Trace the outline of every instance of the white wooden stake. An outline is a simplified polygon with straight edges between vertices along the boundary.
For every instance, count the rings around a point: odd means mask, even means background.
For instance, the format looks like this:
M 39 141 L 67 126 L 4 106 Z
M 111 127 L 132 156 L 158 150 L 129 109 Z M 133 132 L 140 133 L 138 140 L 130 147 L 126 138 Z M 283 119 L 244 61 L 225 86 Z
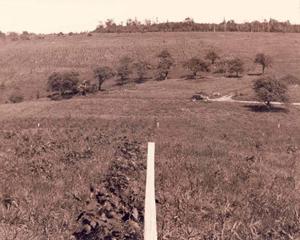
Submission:
M 145 200 L 145 215 L 144 236 L 144 240 L 157 240 L 157 235 L 156 214 L 155 189 L 155 165 L 154 161 L 155 151 L 155 143 L 148 143 L 147 165 L 146 191 Z

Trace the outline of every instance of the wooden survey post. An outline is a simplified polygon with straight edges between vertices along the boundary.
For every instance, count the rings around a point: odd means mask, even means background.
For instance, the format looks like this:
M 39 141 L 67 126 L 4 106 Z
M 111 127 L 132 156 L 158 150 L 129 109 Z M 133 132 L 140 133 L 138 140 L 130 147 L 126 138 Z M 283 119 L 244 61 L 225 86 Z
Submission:
M 155 143 L 148 143 L 147 164 L 146 190 L 145 199 L 145 211 L 144 240 L 157 240 L 157 234 L 156 215 L 156 211 L 155 190 L 155 163 L 154 159 L 155 155 Z

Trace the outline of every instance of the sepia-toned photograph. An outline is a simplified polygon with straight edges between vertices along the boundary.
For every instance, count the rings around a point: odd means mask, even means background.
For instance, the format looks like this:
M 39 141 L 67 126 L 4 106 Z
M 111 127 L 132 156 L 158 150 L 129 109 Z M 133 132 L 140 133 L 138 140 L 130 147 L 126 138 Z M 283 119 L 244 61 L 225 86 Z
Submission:
M 58 0 L 0 0 L 0 240 L 300 240 L 300 0 Z

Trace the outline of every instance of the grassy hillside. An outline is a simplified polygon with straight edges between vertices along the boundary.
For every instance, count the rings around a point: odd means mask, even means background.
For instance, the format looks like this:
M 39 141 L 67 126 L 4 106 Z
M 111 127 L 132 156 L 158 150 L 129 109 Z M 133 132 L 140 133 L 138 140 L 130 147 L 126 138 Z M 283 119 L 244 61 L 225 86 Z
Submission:
M 0 106 L 1 133 L 1 175 L 5 181 L 1 181 L 2 196 L 10 196 L 16 203 L 18 207 L 12 206 L 8 209 L 2 206 L 0 234 L 8 237 L 12 233 L 19 232 L 17 239 L 65 239 L 73 233 L 79 224 L 76 220 L 79 214 L 85 207 L 85 202 L 90 199 L 89 186 L 99 184 L 109 166 L 115 158 L 114 153 L 125 137 L 131 141 L 137 141 L 145 144 L 149 141 L 155 141 L 157 146 L 156 165 L 156 181 L 158 205 L 158 224 L 160 239 L 187 239 L 195 235 L 195 239 L 234 239 L 266 239 L 270 234 L 275 239 L 286 239 L 297 236 L 300 232 L 299 225 L 299 181 L 300 167 L 298 162 L 300 142 L 299 133 L 300 108 L 291 107 L 289 112 L 253 112 L 249 106 L 232 103 L 211 103 L 191 102 L 190 97 L 196 90 L 200 90 L 201 79 L 192 81 L 168 80 L 161 82 L 149 82 L 144 84 L 113 90 L 88 97 L 81 97 L 65 101 L 55 102 L 41 100 L 16 104 L 6 104 Z M 140 179 L 142 186 L 145 179 Z
M 48 77 L 53 71 L 68 70 L 75 70 L 81 73 L 83 79 L 93 79 L 92 70 L 95 66 L 104 64 L 105 65 L 115 66 L 121 56 L 127 55 L 131 56 L 135 59 L 143 59 L 155 64 L 155 57 L 162 49 L 167 48 L 172 54 L 176 60 L 177 66 L 172 72 L 172 78 L 179 78 L 183 72 L 181 63 L 188 58 L 197 55 L 204 55 L 205 51 L 212 46 L 217 48 L 222 56 L 235 55 L 242 57 L 247 64 L 247 69 L 251 70 L 255 67 L 252 62 L 254 57 L 257 52 L 264 52 L 272 56 L 274 61 L 273 68 L 270 70 L 281 76 L 290 73 L 300 78 L 300 71 L 298 65 L 300 61 L 300 42 L 298 34 L 268 33 L 148 33 L 142 34 L 139 33 L 135 34 L 95 34 L 91 37 L 84 35 L 78 35 L 61 37 L 48 35 L 45 39 L 25 41 L 5 42 L 1 42 L 0 55 L 0 98 L 1 102 L 5 102 L 10 94 L 15 93 L 19 93 L 24 95 L 26 99 L 34 99 L 38 95 L 44 96 L 45 92 L 45 83 Z
M 297 65 L 300 61 L 299 43 L 297 34 L 199 33 L 159 33 L 148 34 L 95 35 L 91 37 L 69 36 L 64 38 L 48 37 L 43 40 L 3 43 L 0 52 L 0 79 L 4 83 L 1 88 L 2 102 L 13 91 L 23 92 L 27 101 L 17 104 L 0 104 L 0 111 L 0 213 L 0 239 L 34 240 L 47 239 L 68 239 L 82 224 L 80 216 L 95 217 L 97 223 L 102 221 L 101 191 L 106 187 L 115 186 L 107 195 L 123 202 L 116 207 L 126 219 L 139 215 L 140 225 L 132 227 L 141 231 L 143 224 L 141 210 L 128 216 L 128 194 L 123 198 L 112 192 L 134 182 L 130 189 L 135 193 L 140 208 L 143 202 L 143 188 L 145 181 L 143 174 L 136 176 L 121 176 L 121 180 L 110 173 L 115 163 L 122 163 L 121 151 L 126 159 L 126 164 L 116 166 L 124 170 L 133 154 L 141 163 L 145 163 L 146 143 L 153 140 L 156 144 L 156 185 L 159 239 L 193 240 L 224 239 L 240 240 L 295 239 L 300 236 L 300 167 L 299 162 L 300 136 L 300 107 L 292 106 L 287 109 L 277 108 L 273 111 L 261 112 L 251 105 L 221 102 L 191 102 L 192 95 L 202 91 L 209 93 L 218 92 L 223 95 L 239 92 L 245 98 L 252 98 L 250 88 L 254 75 L 241 78 L 225 78 L 221 76 L 208 74 L 196 80 L 178 79 L 184 72 L 178 65 L 172 73 L 172 79 L 120 86 L 116 86 L 113 80 L 105 84 L 106 91 L 62 101 L 51 101 L 44 98 L 34 99 L 37 90 L 43 95 L 47 76 L 53 71 L 65 69 L 79 70 L 85 79 L 92 78 L 91 69 L 98 64 L 114 64 L 122 54 L 136 55 L 154 62 L 154 56 L 160 49 L 168 48 L 179 62 L 212 46 L 219 47 L 221 54 L 240 54 L 252 69 L 251 59 L 259 50 L 273 56 L 274 63 L 271 71 L 280 77 L 288 73 L 299 76 L 300 71 Z M 298 100 L 299 92 L 296 86 L 291 86 L 293 98 Z M 90 223 L 86 227 L 91 230 L 95 224 Z

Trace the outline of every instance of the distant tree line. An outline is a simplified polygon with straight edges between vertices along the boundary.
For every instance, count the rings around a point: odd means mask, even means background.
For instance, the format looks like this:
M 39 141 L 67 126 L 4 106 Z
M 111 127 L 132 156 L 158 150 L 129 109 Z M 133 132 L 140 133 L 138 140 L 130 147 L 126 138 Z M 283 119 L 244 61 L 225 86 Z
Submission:
M 214 23 L 197 23 L 191 18 L 187 18 L 183 21 L 179 22 L 154 22 L 150 20 L 146 20 L 142 22 L 136 19 L 128 19 L 126 23 L 116 23 L 113 19 L 109 19 L 104 23 L 99 24 L 97 28 L 93 31 L 100 33 L 123 33 L 146 32 L 212 32 L 291 32 L 300 33 L 300 25 L 292 24 L 288 21 L 281 22 L 274 19 L 266 20 L 262 22 L 258 21 L 247 22 L 241 23 L 237 23 L 233 20 L 226 21 L 226 20 L 218 24 Z

